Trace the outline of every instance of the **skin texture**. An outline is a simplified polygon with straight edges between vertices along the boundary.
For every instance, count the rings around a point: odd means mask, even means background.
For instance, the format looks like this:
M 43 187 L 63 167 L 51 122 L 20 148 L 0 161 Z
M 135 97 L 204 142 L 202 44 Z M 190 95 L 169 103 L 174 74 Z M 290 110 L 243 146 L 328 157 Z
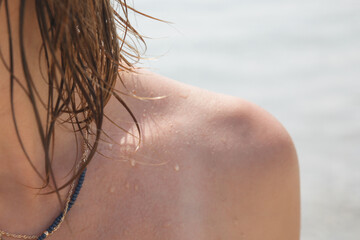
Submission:
M 97 239 L 101 238 L 120 239 L 183 239 L 249 239 L 285 240 L 292 239 L 299 239 L 300 211 L 299 169 L 295 148 L 287 132 L 278 121 L 263 109 L 245 100 L 210 92 L 174 81 L 142 70 L 142 74 L 123 74 L 127 84 L 138 96 L 151 97 L 167 95 L 161 100 L 139 100 L 132 97 L 124 97 L 140 123 L 143 136 L 142 143 L 136 153 L 136 139 L 105 120 L 104 130 L 112 139 L 105 136 L 98 149 L 99 153 L 90 165 L 81 194 L 67 219 L 69 224 L 64 224 L 51 239 Z M 111 99 L 106 108 L 106 112 L 113 121 L 136 135 L 136 128 L 130 118 L 115 100 Z M 52 221 L 42 216 L 50 216 L 49 212 L 45 212 L 40 217 L 45 223 Z M 33 228 L 26 227 L 28 232 L 34 232 Z M 1 220 L 6 219 L 10 215 L 2 215 Z
M 122 77 L 129 91 L 143 97 L 167 96 L 157 100 L 141 100 L 128 96 L 123 97 L 140 123 L 143 138 L 139 149 L 135 152 L 137 139 L 106 120 L 103 127 L 105 133 L 97 153 L 89 167 L 83 188 L 65 223 L 50 239 L 96 239 L 187 240 L 253 239 L 280 240 L 299 239 L 300 211 L 299 167 L 295 148 L 289 135 L 280 123 L 263 109 L 243 99 L 210 92 L 141 70 L 141 74 L 122 73 Z M 0 64 L 0 124 L 2 128 L 0 139 L 0 229 L 27 234 L 33 234 L 43 231 L 60 212 L 59 204 L 55 195 L 37 196 L 38 190 L 23 186 L 40 187 L 42 182 L 36 175 L 23 154 L 16 138 L 10 112 L 8 74 L 4 66 Z M 25 95 L 17 86 L 15 102 L 20 131 L 26 148 L 37 169 L 43 169 L 43 156 L 31 107 Z M 71 168 L 75 158 L 81 156 L 76 151 L 76 142 L 69 126 L 57 126 L 54 168 L 59 184 L 63 184 L 70 176 L 66 175 Z M 25 40 L 28 59 L 38 59 L 40 43 L 34 10 L 28 7 L 25 16 Z M 104 112 L 117 124 L 136 136 L 137 131 L 131 118 L 115 99 L 111 99 Z M 47 86 L 41 79 L 40 67 L 38 61 L 29 61 L 29 67 L 40 95 L 45 99 Z M 4 56 L 8 56 L 6 29 L 3 8 L 0 12 L 0 45 Z M 17 47 L 18 1 L 13 0 L 10 6 L 13 37 Z M 15 75 L 23 82 L 19 52 L 15 47 L 14 59 Z M 116 87 L 119 91 L 127 92 L 119 82 Z M 68 189 L 60 192 L 64 199 Z M 46 117 L 45 111 L 41 117 Z
M 140 75 L 124 74 L 132 89 L 140 96 L 151 96 L 168 95 L 163 99 L 144 102 L 130 97 L 126 99 L 141 124 L 144 138 L 141 147 L 134 154 L 135 140 L 107 122 L 104 129 L 120 145 L 103 143 L 98 151 L 112 159 L 98 155 L 89 170 L 83 190 L 69 220 L 76 239 L 95 239 L 99 238 L 124 239 L 183 239 L 242 239 L 253 240 L 257 239 L 280 240 L 299 239 L 300 215 L 299 169 L 295 148 L 287 132 L 277 120 L 263 109 L 245 100 L 210 92 L 174 81 L 151 73 L 142 71 Z M 112 119 L 128 124 L 127 129 L 135 133 L 135 128 L 130 119 L 119 115 L 119 105 L 114 101 L 110 101 L 107 110 Z M 67 226 L 60 231 L 68 237 Z M 61 238 L 59 233 L 53 239 Z

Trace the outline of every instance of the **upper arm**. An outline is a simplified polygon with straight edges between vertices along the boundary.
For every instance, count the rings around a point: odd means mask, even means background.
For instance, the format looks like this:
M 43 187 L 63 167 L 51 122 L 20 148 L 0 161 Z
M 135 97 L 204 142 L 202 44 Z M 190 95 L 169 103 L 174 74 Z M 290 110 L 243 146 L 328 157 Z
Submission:
M 246 103 L 241 110 L 234 110 L 224 119 L 227 123 L 225 128 L 230 130 L 224 134 L 228 135 L 228 142 L 230 146 L 219 161 L 221 166 L 214 176 L 217 182 L 222 182 L 214 185 L 214 196 L 217 200 L 218 205 L 214 209 L 217 217 L 221 222 L 219 231 L 228 236 L 223 239 L 242 239 L 253 240 L 257 239 L 270 240 L 298 240 L 300 233 L 300 191 L 298 159 L 294 145 L 288 133 L 284 128 L 273 116 L 254 104 Z

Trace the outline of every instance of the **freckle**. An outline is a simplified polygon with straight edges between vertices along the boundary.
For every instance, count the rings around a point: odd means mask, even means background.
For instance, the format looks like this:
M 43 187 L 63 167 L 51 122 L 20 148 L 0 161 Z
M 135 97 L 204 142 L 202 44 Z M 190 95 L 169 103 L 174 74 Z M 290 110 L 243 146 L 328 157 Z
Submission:
M 179 165 L 177 163 L 174 167 L 175 172 L 176 171 L 179 171 L 180 169 Z
M 233 221 L 234 226 L 235 225 L 238 225 L 239 222 L 237 217 L 235 217 Z
M 110 193 L 114 193 L 115 191 L 115 187 L 113 185 L 110 189 Z

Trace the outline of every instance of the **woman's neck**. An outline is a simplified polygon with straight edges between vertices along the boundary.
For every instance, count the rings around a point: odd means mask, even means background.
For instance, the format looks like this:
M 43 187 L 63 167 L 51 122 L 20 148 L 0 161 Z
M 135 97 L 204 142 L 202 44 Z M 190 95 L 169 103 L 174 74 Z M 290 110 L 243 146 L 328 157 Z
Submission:
M 35 196 L 40 191 L 34 188 L 42 187 L 45 173 L 44 148 L 40 137 L 39 131 L 32 104 L 27 95 L 21 88 L 19 84 L 26 85 L 20 56 L 19 37 L 19 0 L 8 0 L 8 6 L 13 48 L 12 54 L 14 74 L 19 83 L 14 83 L 14 91 L 13 104 L 17 127 L 24 148 L 33 165 L 40 173 L 43 179 L 38 176 L 29 162 L 18 139 L 11 108 L 10 81 L 11 75 L 9 71 L 10 61 L 9 35 L 4 0 L 0 7 L 0 49 L 6 63 L 0 60 L 0 124 L 1 128 L 0 143 L 0 230 L 9 226 L 14 226 L 16 219 L 26 218 L 30 219 L 36 216 L 35 211 L 42 209 L 43 213 L 48 210 L 57 213 L 59 204 L 55 195 Z M 39 61 L 39 54 L 42 42 L 37 22 L 34 0 L 26 0 L 24 19 L 24 36 L 23 40 L 27 63 L 33 80 L 39 95 L 46 103 L 48 86 L 42 77 L 40 65 L 45 63 Z M 82 143 L 79 134 L 75 136 L 71 128 L 57 125 L 55 129 L 55 148 L 52 165 L 58 186 L 63 185 L 72 175 L 68 174 L 73 166 L 75 159 L 81 157 L 81 149 L 76 148 Z M 37 98 L 36 102 L 42 124 L 45 125 L 47 114 L 46 110 Z M 49 187 L 40 192 L 54 190 L 52 182 Z M 66 190 L 60 192 L 63 199 L 67 194 Z M 6 218 L 11 214 L 15 214 L 10 218 Z

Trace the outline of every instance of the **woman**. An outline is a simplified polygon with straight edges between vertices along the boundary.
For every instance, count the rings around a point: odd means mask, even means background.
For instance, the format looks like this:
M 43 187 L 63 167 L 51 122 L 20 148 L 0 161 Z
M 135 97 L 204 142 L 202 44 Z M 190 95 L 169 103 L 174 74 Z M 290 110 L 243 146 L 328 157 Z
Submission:
M 0 238 L 8 239 L 32 237 L 42 239 L 182 239 L 273 239 L 280 240 L 299 239 L 300 216 L 299 171 L 296 151 L 289 135 L 280 123 L 263 109 L 242 99 L 210 92 L 138 69 L 129 59 L 136 60 L 140 57 L 129 39 L 143 39 L 131 26 L 127 18 L 128 11 L 134 11 L 123 1 L 118 2 L 117 14 L 113 12 L 109 0 L 98 1 L 68 0 L 0 0 L 0 46 L 1 50 L 0 77 L 0 124 L 2 128 L 0 140 Z M 74 193 L 81 190 L 80 179 L 85 181 L 77 200 Z M 121 28 L 117 42 L 115 30 L 116 25 Z M 69 213 L 69 205 L 74 204 Z

